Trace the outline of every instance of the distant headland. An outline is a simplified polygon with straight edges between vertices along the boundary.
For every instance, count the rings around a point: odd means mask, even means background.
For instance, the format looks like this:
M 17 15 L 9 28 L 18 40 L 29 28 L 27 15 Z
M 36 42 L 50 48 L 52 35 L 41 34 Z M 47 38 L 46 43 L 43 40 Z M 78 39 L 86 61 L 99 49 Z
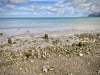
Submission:
M 87 16 L 89 17 L 100 17 L 100 13 L 92 13 Z

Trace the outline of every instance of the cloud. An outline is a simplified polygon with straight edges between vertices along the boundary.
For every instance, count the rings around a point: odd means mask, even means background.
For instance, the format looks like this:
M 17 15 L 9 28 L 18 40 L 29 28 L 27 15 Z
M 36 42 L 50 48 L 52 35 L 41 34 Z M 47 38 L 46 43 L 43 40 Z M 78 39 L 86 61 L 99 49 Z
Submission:
M 30 10 L 27 10 L 31 12 L 37 10 L 42 10 L 54 12 L 61 12 L 59 11 L 65 7 L 63 4 L 57 4 L 45 6 L 43 5 L 32 4 L 32 6 L 31 4 L 29 8 L 28 9 Z
M 33 12 L 35 10 L 33 9 L 28 9 L 29 12 Z
M 15 10 L 27 10 L 29 8 L 25 7 L 20 7 L 13 5 L 10 4 L 6 5 L 7 10 L 8 9 Z
M 91 7 L 91 11 L 93 12 L 100 13 L 100 7 L 98 7 L 94 5 Z
M 14 15 L 19 15 L 16 13 L 20 13 L 27 12 L 28 15 L 33 15 L 33 16 L 37 15 L 39 16 L 43 15 L 43 16 L 47 15 L 56 16 L 86 16 L 90 13 L 95 12 L 100 12 L 100 0 L 0 0 L 0 6 L 1 4 L 0 11 L 3 11 L 3 9 L 6 11 L 10 12 L 9 13 L 13 10 L 14 11 Z M 11 9 L 12 10 L 7 10 L 7 9 Z M 52 2 L 54 3 L 49 3 Z M 26 3 L 28 4 L 23 4 Z
M 32 1 L 49 1 L 47 2 L 51 1 L 59 3 L 63 2 L 65 0 L 29 0 Z
M 27 10 L 29 8 L 25 7 L 16 7 L 17 10 Z
M 1 7 L 0 10 L 1 12 L 4 11 Z
M 15 8 L 16 10 L 16 6 L 14 5 L 8 4 L 6 7 L 6 8 L 14 10 Z
M 59 9 L 52 6 L 48 6 L 47 8 L 46 6 L 46 10 L 48 10 L 52 12 L 58 12 L 59 10 Z
M 30 1 L 28 0 L 7 0 L 7 2 L 14 3 L 28 3 Z
M 67 3 L 65 2 L 77 3 L 84 3 L 88 0 L 66 0 L 63 2 Z
M 69 4 L 68 8 L 69 7 L 73 7 L 74 11 L 75 14 L 77 11 L 77 14 L 81 14 L 79 13 L 84 14 L 88 14 L 92 12 L 100 12 L 100 0 L 66 0 L 62 3 Z

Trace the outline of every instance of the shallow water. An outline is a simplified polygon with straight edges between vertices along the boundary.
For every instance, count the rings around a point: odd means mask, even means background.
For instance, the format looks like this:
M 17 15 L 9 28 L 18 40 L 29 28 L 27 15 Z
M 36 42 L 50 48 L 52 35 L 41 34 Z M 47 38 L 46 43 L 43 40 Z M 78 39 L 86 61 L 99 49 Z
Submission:
M 0 32 L 2 32 L 6 34 L 15 34 L 26 33 L 28 31 L 36 33 L 40 33 L 48 31 L 52 31 L 63 30 L 73 29 L 82 30 L 100 30 L 100 18 L 96 17 L 88 17 L 80 18 L 71 17 L 67 18 L 0 18 Z

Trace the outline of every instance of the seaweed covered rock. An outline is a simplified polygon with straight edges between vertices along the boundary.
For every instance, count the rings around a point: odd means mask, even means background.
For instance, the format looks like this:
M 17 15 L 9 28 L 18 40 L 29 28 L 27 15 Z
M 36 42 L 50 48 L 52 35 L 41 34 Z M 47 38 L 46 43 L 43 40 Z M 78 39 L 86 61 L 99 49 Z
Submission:
M 47 42 L 48 40 L 48 34 L 45 34 L 44 38 Z
M 78 46 L 83 46 L 84 45 L 83 42 L 79 42 Z
M 8 38 L 8 44 L 12 44 L 12 42 L 11 38 Z

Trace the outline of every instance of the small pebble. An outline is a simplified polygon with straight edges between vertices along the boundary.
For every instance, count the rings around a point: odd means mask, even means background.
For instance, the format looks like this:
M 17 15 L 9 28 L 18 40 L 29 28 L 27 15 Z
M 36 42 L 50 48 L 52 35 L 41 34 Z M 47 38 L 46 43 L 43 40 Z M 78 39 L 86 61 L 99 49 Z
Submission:
M 79 53 L 79 56 L 83 56 L 83 54 L 81 53 Z
M 99 73 L 100 73 L 100 70 L 96 71 Z
M 43 72 L 47 72 L 48 70 L 46 66 L 43 66 Z
M 86 54 L 90 54 L 90 52 L 86 52 Z
M 54 69 L 52 68 L 50 68 L 49 71 L 54 71 Z
M 30 61 L 33 62 L 33 60 Z

